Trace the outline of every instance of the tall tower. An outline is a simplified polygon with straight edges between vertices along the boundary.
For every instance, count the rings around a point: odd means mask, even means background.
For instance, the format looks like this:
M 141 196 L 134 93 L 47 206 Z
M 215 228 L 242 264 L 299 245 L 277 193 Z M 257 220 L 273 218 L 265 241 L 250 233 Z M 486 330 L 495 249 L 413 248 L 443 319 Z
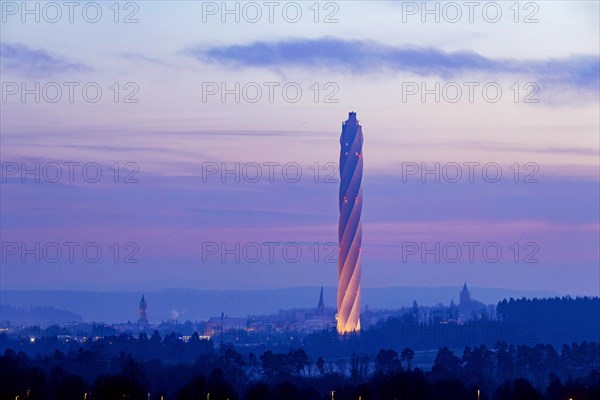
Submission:
M 360 331 L 360 295 L 362 224 L 360 219 L 362 208 L 362 190 L 361 186 L 363 167 L 363 159 L 362 150 L 363 140 L 362 127 L 358 121 L 355 112 L 350 112 L 348 120 L 343 123 L 340 141 L 341 148 L 340 155 L 340 175 L 339 204 L 340 214 L 338 230 L 339 247 L 338 264 L 338 275 L 339 279 L 337 297 L 337 330 L 339 334 L 343 334 Z
M 144 295 L 143 295 L 141 299 L 139 304 L 138 319 L 138 325 L 141 327 L 146 327 L 149 325 L 147 317 L 147 303 L 146 303 Z

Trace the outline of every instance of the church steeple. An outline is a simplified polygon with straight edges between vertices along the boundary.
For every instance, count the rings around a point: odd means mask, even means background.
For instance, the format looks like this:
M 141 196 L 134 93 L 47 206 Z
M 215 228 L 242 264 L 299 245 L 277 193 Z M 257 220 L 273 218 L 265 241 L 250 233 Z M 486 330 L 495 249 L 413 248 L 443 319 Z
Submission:
M 323 296 L 323 286 L 321 286 L 320 296 L 317 309 L 318 309 L 319 313 L 323 314 L 325 308 Z
M 468 290 L 467 285 L 465 280 L 465 282 L 461 292 L 460 293 L 460 303 L 458 304 L 465 304 L 469 302 L 470 302 L 471 298 L 470 297 L 470 293 Z

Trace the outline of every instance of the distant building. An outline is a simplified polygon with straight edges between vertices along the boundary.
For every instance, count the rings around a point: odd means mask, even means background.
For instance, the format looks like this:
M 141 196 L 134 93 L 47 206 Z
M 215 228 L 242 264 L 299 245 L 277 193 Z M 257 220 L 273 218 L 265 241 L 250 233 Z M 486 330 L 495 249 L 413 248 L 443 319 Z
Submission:
M 458 307 L 458 321 L 465 322 L 471 320 L 477 320 L 483 318 L 486 311 L 487 306 L 481 302 L 478 301 L 471 298 L 471 294 L 467 287 L 466 281 L 460 293 L 460 299 Z
M 212 317 L 207 321 L 204 334 L 206 336 L 211 337 L 228 332 L 234 332 L 245 331 L 248 326 L 248 318 L 239 318 L 229 317 L 222 313 L 221 317 Z
M 319 314 L 323 314 L 325 310 L 325 308 L 323 296 L 323 286 L 321 286 L 320 296 L 317 308 L 317 310 Z
M 141 299 L 139 304 L 138 315 L 138 324 L 141 330 L 149 326 L 149 324 L 147 316 L 147 304 L 145 300 L 145 296 L 143 295 Z

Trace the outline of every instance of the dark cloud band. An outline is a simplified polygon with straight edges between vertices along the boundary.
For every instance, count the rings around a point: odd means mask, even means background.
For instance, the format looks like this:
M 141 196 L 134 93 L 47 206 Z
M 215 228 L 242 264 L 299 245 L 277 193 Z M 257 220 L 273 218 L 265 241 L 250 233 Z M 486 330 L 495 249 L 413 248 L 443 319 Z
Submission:
M 446 52 L 433 48 L 397 48 L 371 41 L 349 40 L 327 37 L 318 39 L 300 39 L 272 42 L 261 41 L 240 45 L 231 45 L 189 49 L 188 54 L 204 62 L 213 62 L 227 64 L 238 67 L 278 68 L 286 67 L 323 68 L 339 70 L 353 74 L 367 74 L 384 70 L 403 71 L 425 76 L 437 76 L 449 78 L 468 72 L 475 72 L 495 74 L 527 74 L 549 83 L 571 85 L 579 87 L 598 87 L 600 68 L 599 56 L 575 56 L 559 59 L 535 60 L 493 59 L 485 57 L 473 52 Z
M 0 56 L 2 60 L 2 68 L 3 72 L 17 73 L 26 76 L 37 76 L 77 71 L 86 71 L 92 69 L 84 64 L 70 62 L 61 56 L 51 54 L 41 49 L 33 49 L 27 46 L 20 44 L 0 43 Z

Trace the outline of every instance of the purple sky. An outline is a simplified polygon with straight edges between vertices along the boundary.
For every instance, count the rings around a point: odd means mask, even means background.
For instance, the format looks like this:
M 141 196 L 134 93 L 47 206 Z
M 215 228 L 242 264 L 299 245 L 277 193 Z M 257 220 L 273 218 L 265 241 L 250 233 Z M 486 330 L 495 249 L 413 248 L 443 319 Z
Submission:
M 508 17 L 497 23 L 422 24 L 418 18 L 401 25 L 401 2 L 371 2 L 366 15 L 359 2 L 341 3 L 337 24 L 315 23 L 308 17 L 294 25 L 280 19 L 272 23 L 222 23 L 218 17 L 201 24 L 202 6 L 187 1 L 171 7 L 161 2 L 142 2 L 137 23 L 23 23 L 17 18 L 3 23 L 1 44 L 3 87 L 1 135 L 1 289 L 120 289 L 135 290 L 186 287 L 214 289 L 281 287 L 336 284 L 337 196 L 337 166 L 341 123 L 355 110 L 364 130 L 363 287 L 406 286 L 460 286 L 466 279 L 472 286 L 555 291 L 566 294 L 598 294 L 600 287 L 599 100 L 598 9 L 589 3 L 544 2 L 536 24 L 516 24 Z M 73 103 L 64 98 L 55 103 L 7 93 L 24 84 L 33 87 L 53 82 L 97 83 L 104 95 L 97 104 L 84 101 L 78 88 Z M 465 82 L 478 82 L 475 101 L 420 101 L 419 94 L 403 101 L 405 85 L 458 85 L 465 91 Z M 205 98 L 206 83 L 232 87 L 255 83 L 265 91 L 265 81 L 279 84 L 273 101 L 222 100 L 219 94 Z M 504 93 L 496 104 L 483 99 L 480 88 L 493 81 Z M 285 101 L 280 88 L 292 82 L 304 92 L 299 102 Z M 420 169 L 438 164 L 447 179 L 421 181 Z M 440 245 L 441 260 L 408 253 L 413 245 L 433 248 Z M 97 243 L 103 254 L 95 264 L 80 253 L 84 243 Z M 36 184 L 31 174 L 22 182 L 21 169 L 37 165 L 50 176 Z M 212 242 L 232 248 L 239 242 L 241 262 L 212 249 Z M 98 183 L 84 181 L 80 166 L 91 163 L 87 178 L 98 164 L 103 171 Z M 265 242 L 277 242 L 272 261 L 266 253 L 253 264 L 252 245 L 269 253 Z M 479 242 L 472 261 L 466 253 L 451 263 L 456 243 L 465 253 L 469 242 Z M 490 243 L 504 253 L 496 263 L 486 259 L 481 249 Z M 282 248 L 303 251 L 297 263 L 284 258 Z M 64 242 L 81 242 L 70 263 Z M 239 167 L 240 183 L 230 174 L 222 177 L 221 169 Z M 22 251 L 40 245 L 40 263 Z M 531 81 L 536 84 L 535 103 L 525 103 Z M 51 262 L 53 242 L 64 252 L 56 264 Z M 62 178 L 51 184 L 55 163 L 61 166 Z M 67 163 L 77 162 L 73 182 L 69 182 Z M 461 165 L 462 179 L 451 184 L 456 164 Z M 499 182 L 489 182 L 497 166 L 503 171 Z M 266 163 L 278 163 L 270 183 Z M 472 183 L 465 163 L 477 163 Z M 261 165 L 262 179 L 252 184 L 256 165 Z M 295 165 L 303 172 L 298 182 L 291 182 Z M 113 101 L 113 82 L 119 83 L 118 103 Z M 520 93 L 515 103 L 513 85 L 517 81 Z M 136 103 L 122 102 L 131 93 Z M 140 262 L 124 263 L 128 255 Z M 281 165 L 289 166 L 284 179 Z M 115 182 L 115 162 L 120 174 Z

